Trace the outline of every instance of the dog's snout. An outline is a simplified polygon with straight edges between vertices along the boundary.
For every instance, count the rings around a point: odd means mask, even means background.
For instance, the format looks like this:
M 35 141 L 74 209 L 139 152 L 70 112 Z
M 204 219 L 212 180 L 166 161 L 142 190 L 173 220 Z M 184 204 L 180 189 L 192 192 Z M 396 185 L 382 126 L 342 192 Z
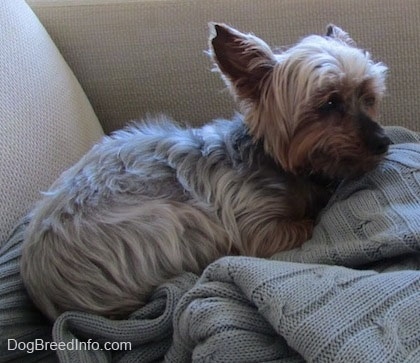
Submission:
M 385 134 L 384 130 L 378 123 L 371 119 L 368 115 L 364 113 L 360 113 L 358 116 L 358 120 L 360 123 L 362 131 L 368 150 L 375 155 L 380 155 L 386 153 L 390 144 L 392 143 L 388 136 Z
M 369 146 L 370 146 L 372 152 L 377 155 L 383 154 L 387 152 L 388 148 L 391 143 L 391 140 L 383 133 L 379 133 L 373 136 Z

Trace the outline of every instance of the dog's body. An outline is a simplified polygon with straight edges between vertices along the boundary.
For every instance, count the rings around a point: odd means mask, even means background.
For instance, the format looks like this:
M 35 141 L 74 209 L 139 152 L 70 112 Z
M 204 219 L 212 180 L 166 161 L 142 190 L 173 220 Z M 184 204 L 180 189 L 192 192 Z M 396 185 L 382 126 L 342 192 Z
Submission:
M 353 177 L 373 168 L 386 152 L 389 141 L 374 120 L 377 103 L 384 91 L 384 65 L 371 62 L 369 55 L 354 47 L 350 38 L 338 28 L 330 27 L 326 37 L 310 37 L 284 53 L 276 55 L 258 38 L 240 33 L 224 25 L 214 25 L 210 52 L 231 91 L 242 105 L 244 113 L 231 121 L 220 120 L 199 128 L 182 128 L 165 118 L 140 124 L 115 133 L 93 148 L 80 162 L 63 174 L 33 211 L 22 258 L 22 275 L 29 292 L 40 308 L 52 319 L 65 310 L 75 309 L 121 318 L 141 306 L 156 286 L 183 271 L 200 272 L 207 264 L 221 256 L 232 254 L 266 257 L 276 252 L 298 246 L 310 237 L 316 216 L 330 197 L 334 183 L 344 177 Z

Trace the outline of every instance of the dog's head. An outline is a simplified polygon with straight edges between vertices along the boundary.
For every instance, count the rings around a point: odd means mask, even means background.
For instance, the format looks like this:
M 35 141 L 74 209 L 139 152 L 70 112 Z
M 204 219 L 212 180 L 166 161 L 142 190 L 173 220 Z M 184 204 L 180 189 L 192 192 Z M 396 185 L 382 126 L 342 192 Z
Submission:
M 381 159 L 386 152 L 390 143 L 383 130 L 375 121 L 378 111 L 378 105 L 384 94 L 387 68 L 383 63 L 374 63 L 369 53 L 358 48 L 348 34 L 338 27 L 329 25 L 325 36 L 310 35 L 285 51 L 276 53 L 262 40 L 251 34 L 244 34 L 224 24 L 212 24 L 209 52 L 227 85 L 240 104 L 250 131 L 254 138 L 262 141 L 266 150 L 286 171 L 296 174 L 320 174 L 333 178 L 354 177 L 372 169 Z

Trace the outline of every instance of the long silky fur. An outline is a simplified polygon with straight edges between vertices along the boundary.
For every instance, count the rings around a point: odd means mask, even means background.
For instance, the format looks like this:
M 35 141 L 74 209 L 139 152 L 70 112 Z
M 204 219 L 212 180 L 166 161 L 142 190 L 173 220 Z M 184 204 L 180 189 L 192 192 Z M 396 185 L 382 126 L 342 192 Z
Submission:
M 97 145 L 83 158 L 57 180 L 32 212 L 32 221 L 28 229 L 22 267 L 25 283 L 33 299 L 52 320 L 64 310 L 75 309 L 111 316 L 124 316 L 143 304 L 154 288 L 168 279 L 184 271 L 200 272 L 204 266 L 218 257 L 232 253 L 251 255 L 264 254 L 259 243 L 268 243 L 276 237 L 270 234 L 270 227 L 278 217 L 289 213 L 281 201 L 285 196 L 284 175 L 275 170 L 272 160 L 261 153 L 261 145 L 253 143 L 240 116 L 234 121 L 219 121 L 200 129 L 182 129 L 167 119 L 134 126 L 118 132 Z M 273 247 L 281 249 L 287 245 Z
M 218 120 L 199 128 L 182 128 L 166 117 L 141 122 L 116 132 L 96 145 L 75 165 L 60 176 L 32 211 L 23 249 L 21 263 L 22 278 L 30 295 L 39 308 L 53 321 L 65 310 L 78 310 L 116 318 L 124 317 L 143 305 L 157 286 L 184 271 L 199 273 L 210 263 L 221 256 L 232 254 L 267 257 L 279 251 L 299 246 L 311 236 L 313 225 L 319 211 L 327 202 L 337 179 L 356 176 L 374 167 L 385 153 L 389 140 L 373 119 L 376 114 L 376 103 L 384 92 L 385 65 L 373 62 L 368 54 L 356 48 L 347 34 L 337 27 L 329 28 L 327 37 L 311 36 L 281 54 L 274 54 L 266 43 L 254 36 L 241 33 L 223 24 L 213 24 L 209 53 L 231 92 L 241 105 L 243 113 L 232 120 Z M 341 109 L 326 112 L 323 108 L 333 94 L 340 94 Z

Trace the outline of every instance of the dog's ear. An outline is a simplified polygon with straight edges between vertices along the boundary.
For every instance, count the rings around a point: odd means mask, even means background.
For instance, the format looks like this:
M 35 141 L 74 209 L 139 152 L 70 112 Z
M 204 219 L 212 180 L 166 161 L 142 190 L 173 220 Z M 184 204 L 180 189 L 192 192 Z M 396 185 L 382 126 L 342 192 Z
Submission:
M 326 36 L 329 37 L 339 40 L 345 43 L 350 46 L 356 47 L 356 43 L 355 42 L 349 35 L 349 34 L 339 27 L 335 25 L 331 24 L 330 23 L 327 27 Z
M 260 97 L 261 87 L 264 80 L 272 69 L 276 62 L 274 55 L 269 46 L 262 40 L 250 34 L 244 34 L 224 24 L 210 23 L 210 48 L 209 52 L 222 75 L 227 85 L 236 96 L 243 100 L 258 100 Z

